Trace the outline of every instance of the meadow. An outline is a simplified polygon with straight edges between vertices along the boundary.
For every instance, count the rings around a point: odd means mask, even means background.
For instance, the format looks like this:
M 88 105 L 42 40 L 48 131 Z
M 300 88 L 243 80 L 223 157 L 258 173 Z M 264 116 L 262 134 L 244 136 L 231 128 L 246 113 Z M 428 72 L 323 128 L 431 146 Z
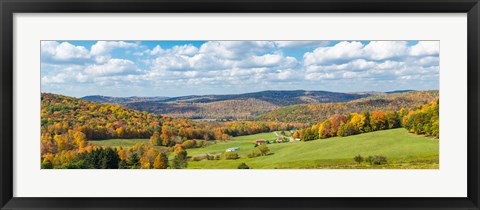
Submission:
M 188 156 L 224 153 L 227 148 L 238 147 L 239 159 L 233 160 L 203 160 L 197 161 L 189 160 L 188 169 L 236 169 L 240 163 L 245 163 L 252 169 L 271 169 L 326 168 L 354 169 L 363 168 L 406 168 L 435 169 L 439 167 L 439 140 L 409 133 L 403 128 L 397 128 L 344 137 L 337 137 L 307 141 L 276 143 L 266 144 L 270 150 L 269 155 L 251 158 L 246 156 L 255 149 L 256 139 L 272 140 L 277 139 L 280 132 L 271 132 L 235 137 L 227 141 L 214 141 L 204 147 L 187 149 Z M 147 139 L 124 140 L 116 139 L 112 140 L 92 141 L 92 143 L 104 146 L 118 146 L 127 147 L 141 141 L 148 143 Z M 353 159 L 357 154 L 365 157 L 379 155 L 387 157 L 388 163 L 381 165 L 371 165 L 365 162 L 358 164 Z

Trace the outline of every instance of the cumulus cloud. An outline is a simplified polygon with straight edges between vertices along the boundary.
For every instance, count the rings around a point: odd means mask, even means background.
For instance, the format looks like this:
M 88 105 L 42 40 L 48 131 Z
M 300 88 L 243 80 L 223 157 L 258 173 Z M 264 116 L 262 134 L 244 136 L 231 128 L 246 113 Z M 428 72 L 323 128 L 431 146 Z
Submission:
M 410 46 L 408 42 L 404 41 L 372 41 L 365 44 L 361 42 L 353 41 L 344 41 L 331 46 L 319 47 L 310 52 L 305 53 L 303 62 L 305 73 L 305 79 L 310 80 L 320 80 L 343 79 L 347 85 L 349 80 L 353 84 L 357 83 L 361 80 L 369 80 L 372 82 L 390 81 L 411 80 L 415 79 L 422 80 L 437 80 L 436 84 L 438 85 L 439 61 L 438 55 L 439 51 L 439 42 L 433 41 L 421 41 Z M 393 90 L 398 87 L 392 87 Z
M 126 42 L 122 41 L 98 41 L 96 44 L 91 47 L 91 51 L 90 52 L 92 56 L 94 56 L 95 59 L 97 63 L 103 63 L 108 62 L 108 61 L 111 57 L 110 53 L 115 49 L 122 48 L 130 48 L 139 46 L 135 43 Z
M 75 46 L 67 42 L 47 41 L 41 41 L 41 53 L 43 61 L 59 61 L 64 62 L 76 60 L 82 60 L 90 58 L 89 51 L 85 47 L 81 46 Z
M 240 59 L 254 55 L 264 53 L 270 50 L 275 49 L 275 44 L 270 41 L 209 41 L 201 46 L 199 52 L 203 54 L 209 55 L 215 57 L 227 59 L 236 59 L 236 60 Z
M 410 55 L 416 56 L 420 56 L 437 55 L 439 54 L 440 47 L 438 41 L 419 41 L 418 43 L 410 48 Z
M 370 43 L 365 46 L 361 52 L 362 56 L 366 58 L 369 58 L 373 60 L 381 60 L 391 58 L 401 57 L 408 53 L 407 41 L 371 41 Z
M 85 73 L 89 74 L 90 75 L 111 75 L 120 74 L 133 73 L 137 72 L 137 67 L 134 62 L 130 61 L 131 60 L 119 59 L 109 59 L 107 63 L 103 64 L 94 64 L 89 66 L 85 69 Z
M 431 41 L 410 42 L 400 41 L 373 41 L 369 42 L 351 41 L 332 42 L 326 41 L 209 41 L 199 44 L 185 42 L 172 46 L 171 43 L 159 42 L 155 45 L 146 46 L 139 42 L 109 41 L 99 41 L 88 47 L 81 45 L 77 46 L 68 42 L 42 42 L 42 88 L 47 87 L 66 88 L 75 85 L 87 87 L 95 87 L 99 90 L 115 87 L 126 92 L 133 90 L 154 92 L 155 90 L 170 91 L 175 95 L 190 94 L 199 92 L 208 94 L 227 90 L 243 92 L 251 92 L 268 89 L 309 89 L 337 91 L 396 89 L 411 89 L 431 87 L 438 87 L 439 63 L 439 42 Z
M 304 54 L 304 65 L 322 64 L 333 63 L 340 61 L 350 60 L 355 58 L 359 58 L 362 56 L 362 52 L 363 44 L 360 42 L 348 42 L 344 41 L 330 47 L 321 47 L 317 48 L 312 52 L 308 52 Z
M 304 55 L 304 65 L 325 64 L 342 63 L 355 59 L 381 60 L 401 57 L 407 55 L 409 51 L 406 41 L 372 41 L 365 45 L 357 41 L 347 42 L 349 41 L 343 41 L 333 46 L 316 48 L 313 52 L 309 52 Z

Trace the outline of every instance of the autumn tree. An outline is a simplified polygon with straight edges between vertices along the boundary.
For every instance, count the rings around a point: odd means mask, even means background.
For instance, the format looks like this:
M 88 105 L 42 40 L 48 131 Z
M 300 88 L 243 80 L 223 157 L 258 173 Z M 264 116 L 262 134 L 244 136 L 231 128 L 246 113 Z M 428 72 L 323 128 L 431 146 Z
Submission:
M 160 136 L 161 134 L 157 131 L 156 130 L 150 138 L 150 143 L 155 146 L 161 146 L 162 144 L 162 140 Z
M 187 166 L 187 151 L 183 148 L 181 144 L 176 144 L 174 147 L 174 152 L 173 150 L 174 156 L 174 158 L 172 162 L 172 168 L 179 169 L 186 168 Z
M 127 168 L 136 169 L 140 168 L 140 159 L 137 153 L 135 152 L 134 151 L 128 159 L 126 159 L 126 164 Z
M 300 130 L 299 132 L 298 130 L 293 133 L 293 138 L 300 138 Z
M 320 124 L 318 131 L 318 138 L 322 139 L 334 136 L 331 132 L 332 132 L 331 126 L 332 128 L 332 122 L 329 120 L 327 120 Z
M 355 133 L 362 133 L 364 132 L 364 128 L 366 120 L 366 117 L 364 115 L 356 113 L 353 113 L 349 122 L 354 128 L 355 129 Z
M 258 146 L 257 149 L 259 151 L 262 156 L 267 155 L 270 151 L 270 150 L 266 144 L 261 144 L 263 145 Z
M 160 153 L 155 159 L 154 164 L 154 168 L 157 169 L 166 169 L 168 166 L 168 156 L 164 153 Z
M 387 115 L 382 111 L 373 111 L 370 119 L 370 123 L 372 126 L 373 131 L 383 130 L 387 128 L 388 128 L 388 122 Z

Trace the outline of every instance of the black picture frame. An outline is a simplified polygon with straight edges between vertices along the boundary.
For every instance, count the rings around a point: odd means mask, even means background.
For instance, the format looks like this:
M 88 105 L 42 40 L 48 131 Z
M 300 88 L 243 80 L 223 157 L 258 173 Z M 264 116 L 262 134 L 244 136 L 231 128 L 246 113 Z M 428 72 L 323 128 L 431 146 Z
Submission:
M 1 19 L 0 32 L 1 63 L 0 117 L 1 121 L 0 134 L 0 203 L 1 209 L 389 209 L 479 209 L 479 158 L 480 148 L 478 143 L 479 133 L 479 103 L 480 85 L 479 62 L 480 58 L 479 35 L 480 6 L 478 0 L 340 0 L 333 1 L 329 0 L 208 0 L 81 0 L 0 0 Z M 13 125 L 13 111 L 16 107 L 13 103 L 13 17 L 14 13 L 158 13 L 164 13 L 263 13 L 374 13 L 468 13 L 468 24 L 468 160 L 468 196 L 464 198 L 312 198 L 40 198 L 13 197 Z

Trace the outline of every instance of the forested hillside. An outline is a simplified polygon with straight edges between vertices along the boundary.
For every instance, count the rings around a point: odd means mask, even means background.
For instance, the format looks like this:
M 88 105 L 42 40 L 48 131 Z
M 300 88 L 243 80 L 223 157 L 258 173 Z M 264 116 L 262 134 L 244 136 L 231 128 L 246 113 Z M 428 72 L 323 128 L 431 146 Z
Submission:
M 139 165 L 131 165 L 127 167 L 141 167 L 145 168 L 154 167 L 154 159 L 159 158 L 160 154 L 151 146 L 162 146 L 172 148 L 189 140 L 195 139 L 208 140 L 227 140 L 233 136 L 246 135 L 279 130 L 286 130 L 306 127 L 301 123 L 290 123 L 250 121 L 218 122 L 199 122 L 186 119 L 179 119 L 123 108 L 118 105 L 104 104 L 82 100 L 76 98 L 46 93 L 42 93 L 41 100 L 41 142 L 42 168 L 102 168 L 119 167 L 118 163 L 106 163 L 99 161 L 100 159 L 122 161 L 133 158 L 134 153 L 139 160 Z M 151 145 L 137 145 L 137 150 L 127 151 L 104 148 L 92 145 L 89 141 L 113 138 L 130 139 L 142 139 L 151 138 Z M 81 162 L 84 158 L 88 162 Z M 77 158 L 80 162 L 75 162 Z
M 222 120 L 226 119 L 245 120 L 252 120 L 257 116 L 263 114 L 281 107 L 298 104 L 336 102 L 343 102 L 366 97 L 380 93 L 375 92 L 355 93 L 341 93 L 322 91 L 314 91 L 295 90 L 291 91 L 265 91 L 240 94 L 187 96 L 167 98 L 160 98 L 157 100 L 154 98 L 129 97 L 125 98 L 94 96 L 87 96 L 82 99 L 105 103 L 117 103 L 126 108 L 182 118 L 201 119 L 215 119 Z
M 146 111 L 151 113 L 164 114 L 172 117 L 179 118 L 202 119 L 229 119 L 244 120 L 253 119 L 259 115 L 273 110 L 280 107 L 271 103 L 257 99 L 251 98 L 244 100 L 229 100 L 206 103 L 171 103 L 145 102 L 121 104 L 127 108 Z
M 439 93 L 436 89 L 432 91 L 418 91 L 399 93 L 374 95 L 369 97 L 342 103 L 321 103 L 296 105 L 280 108 L 265 114 L 258 117 L 257 120 L 286 122 L 292 122 L 315 123 L 324 121 L 336 115 L 368 111 L 397 111 L 403 108 L 411 108 L 420 107 L 439 98 Z
M 308 141 L 318 139 L 322 139 L 339 136 L 348 136 L 376 131 L 392 129 L 401 127 L 405 127 L 409 132 L 434 137 L 439 139 L 439 100 L 437 99 L 420 107 L 410 108 L 402 108 L 397 111 L 384 111 L 380 110 L 369 112 L 371 111 L 365 111 L 358 113 L 341 114 L 315 124 L 308 128 L 295 131 L 293 135 L 294 138 L 298 138 L 303 141 Z
M 95 102 L 106 103 L 111 103 L 115 104 L 126 103 L 139 102 L 154 101 L 158 101 L 168 99 L 168 97 L 140 97 L 136 96 L 128 97 L 114 97 L 97 95 L 93 95 L 91 96 L 86 96 L 81 98 L 81 99 Z

